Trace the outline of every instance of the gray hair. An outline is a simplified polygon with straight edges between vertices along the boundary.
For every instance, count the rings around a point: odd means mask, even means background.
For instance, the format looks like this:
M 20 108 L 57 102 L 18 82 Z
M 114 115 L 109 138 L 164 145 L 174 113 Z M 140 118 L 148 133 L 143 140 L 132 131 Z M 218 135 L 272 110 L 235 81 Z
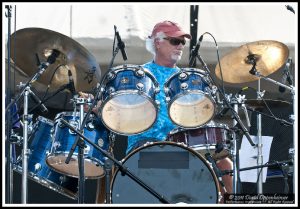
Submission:
M 163 32 L 158 32 L 155 36 L 151 38 L 152 37 L 148 37 L 146 40 L 146 49 L 155 56 L 156 55 L 155 46 L 154 40 L 157 39 L 160 41 L 164 40 L 162 39 L 166 37 L 167 37 L 165 33 Z

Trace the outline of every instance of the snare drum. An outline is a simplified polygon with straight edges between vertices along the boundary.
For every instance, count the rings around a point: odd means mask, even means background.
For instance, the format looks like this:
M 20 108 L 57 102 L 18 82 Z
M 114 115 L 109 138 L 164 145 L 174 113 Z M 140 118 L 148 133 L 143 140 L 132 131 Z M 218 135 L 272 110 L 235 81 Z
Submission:
M 179 126 L 186 128 L 195 128 L 205 124 L 211 120 L 215 114 L 216 110 L 216 104 L 214 96 L 216 89 L 209 85 L 209 81 L 204 71 L 199 69 L 195 69 L 183 68 L 181 71 L 171 76 L 166 82 L 164 86 L 164 89 L 166 97 L 166 101 L 168 104 L 168 110 L 169 116 L 172 121 Z
M 153 125 L 156 119 L 158 110 L 155 98 L 156 94 L 159 92 L 159 86 L 154 76 L 147 69 L 137 65 L 122 65 L 114 68 L 109 72 L 104 80 L 105 88 L 103 95 L 103 101 L 101 107 L 101 117 L 105 126 L 112 131 L 121 135 L 128 135 L 137 134 L 145 131 Z
M 219 202 L 219 185 L 216 176 L 208 162 L 200 155 L 192 149 L 174 142 L 151 142 L 131 152 L 123 161 L 123 165 L 129 168 L 135 174 L 146 184 L 172 204 L 180 203 L 193 204 L 214 204 Z M 111 188 L 111 197 L 112 203 L 129 204 L 161 204 L 160 200 L 140 185 L 126 175 L 123 175 L 119 169 L 114 173 Z
M 72 147 L 75 141 L 77 134 L 60 122 L 60 118 L 66 120 L 67 122 L 78 130 L 80 126 L 79 117 L 79 112 L 62 112 L 56 116 L 55 120 L 54 131 L 52 142 L 51 149 L 46 161 L 49 167 L 58 172 L 68 176 L 75 177 L 79 177 L 78 156 L 78 147 L 77 145 L 69 163 L 67 165 L 65 162 Z M 92 145 L 85 141 L 85 147 L 83 151 L 84 155 L 84 172 L 85 178 L 90 179 L 102 178 L 105 174 L 103 167 L 104 163 L 104 155 Z M 99 119 L 98 122 L 95 117 L 91 114 L 83 130 L 83 135 L 91 141 L 102 148 L 104 150 L 109 150 L 110 143 L 108 137 L 108 131 L 102 124 Z
M 229 149 L 228 143 L 230 142 L 231 132 L 229 128 L 226 124 L 217 123 L 211 120 L 209 123 L 199 128 L 193 129 L 176 128 L 169 133 L 167 137 L 166 141 L 169 141 L 186 144 L 187 146 L 200 153 L 204 156 L 208 152 L 212 155 L 215 160 L 218 160 L 229 156 Z
M 29 139 L 31 143 L 29 147 L 30 149 L 30 153 L 28 159 L 28 175 L 31 179 L 44 186 L 68 197 L 73 199 L 77 199 L 78 185 L 78 179 L 66 176 L 56 172 L 49 168 L 46 164 L 45 160 L 51 146 L 51 142 L 53 126 L 54 122 L 50 120 L 43 117 L 39 116 L 36 123 L 34 124 L 33 131 Z M 22 163 L 20 160 L 14 168 L 17 172 L 22 173 Z

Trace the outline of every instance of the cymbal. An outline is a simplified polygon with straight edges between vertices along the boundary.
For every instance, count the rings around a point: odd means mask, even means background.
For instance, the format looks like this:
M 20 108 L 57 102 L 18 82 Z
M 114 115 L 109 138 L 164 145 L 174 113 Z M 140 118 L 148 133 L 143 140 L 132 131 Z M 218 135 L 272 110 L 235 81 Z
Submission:
M 289 50 L 287 46 L 277 41 L 269 40 L 264 40 L 262 41 L 250 42 L 235 49 L 224 56 L 220 61 L 221 65 L 222 72 L 223 78 L 225 82 L 234 83 L 241 83 L 254 81 L 259 79 L 258 77 L 249 73 L 253 66 L 254 60 L 256 63 L 255 69 L 263 76 L 267 76 L 271 74 L 279 69 L 283 66 L 287 59 L 289 54 Z M 218 78 L 221 79 L 221 76 L 219 64 L 217 64 L 215 69 L 215 73 Z
M 258 108 L 258 109 L 262 108 L 266 108 L 266 104 L 263 102 L 265 101 L 269 107 L 276 108 L 282 108 L 287 107 L 291 105 L 292 104 L 286 101 L 278 100 L 265 99 L 263 100 L 251 99 L 249 100 L 245 100 L 245 103 L 246 105 L 256 109 Z
M 94 87 L 95 87 L 100 80 L 101 72 L 100 67 L 93 55 L 77 42 L 69 37 L 51 30 L 40 28 L 25 28 L 17 31 L 11 35 L 11 57 L 15 64 L 24 71 L 27 75 L 31 77 L 39 71 L 39 67 L 41 63 L 47 62 L 48 57 L 55 51 L 60 52 L 54 63 L 49 65 L 37 80 L 38 82 L 46 85 L 50 85 L 50 91 L 59 87 L 65 84 L 69 83 L 69 79 L 68 70 L 70 69 L 73 78 L 76 91 L 90 91 Z

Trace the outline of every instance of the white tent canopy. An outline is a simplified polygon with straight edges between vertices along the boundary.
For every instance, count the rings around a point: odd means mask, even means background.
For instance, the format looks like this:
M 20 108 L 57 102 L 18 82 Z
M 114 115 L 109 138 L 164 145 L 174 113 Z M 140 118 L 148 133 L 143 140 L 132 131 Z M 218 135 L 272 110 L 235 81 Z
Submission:
M 103 74 L 112 58 L 112 53 L 114 33 L 114 25 L 116 26 L 122 38 L 125 43 L 128 59 L 125 63 L 134 64 L 142 64 L 152 59 L 152 55 L 145 49 L 145 38 L 150 35 L 153 27 L 158 21 L 169 20 L 179 23 L 188 33 L 190 29 L 190 5 L 199 5 L 197 38 L 205 32 L 211 33 L 217 41 L 220 57 L 221 58 L 226 54 L 242 44 L 262 40 L 276 40 L 288 46 L 289 50 L 289 55 L 296 64 L 295 55 L 297 43 L 297 33 L 298 29 L 297 15 L 298 3 L 284 3 L 171 3 L 58 3 L 3 3 L 12 6 L 12 13 L 11 24 L 12 32 L 25 28 L 30 28 L 34 27 L 52 30 L 70 37 L 75 40 L 93 54 L 99 64 Z M 200 51 L 202 58 L 206 61 L 213 72 L 216 64 L 218 63 L 217 52 L 213 38 L 208 36 L 204 36 Z M 189 47 L 185 47 L 184 55 L 178 65 L 184 68 L 188 66 Z M 8 35 L 8 18 L 3 17 L 3 29 L 6 44 Z M 114 61 L 114 65 L 123 64 L 121 53 L 119 53 Z M 274 91 L 274 85 L 267 84 L 265 88 L 270 91 Z M 279 81 L 282 73 L 277 71 L 274 78 Z M 295 10 L 295 14 L 288 10 L 286 5 L 290 5 Z M 239 89 L 242 85 L 227 84 Z M 3 14 L 6 13 L 5 7 L 3 7 Z

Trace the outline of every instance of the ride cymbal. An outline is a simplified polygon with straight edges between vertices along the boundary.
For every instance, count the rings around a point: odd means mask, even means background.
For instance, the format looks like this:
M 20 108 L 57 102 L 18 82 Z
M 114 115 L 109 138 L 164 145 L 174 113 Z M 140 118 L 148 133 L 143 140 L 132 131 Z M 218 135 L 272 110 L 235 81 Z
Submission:
M 220 63 L 221 65 L 223 78 L 225 82 L 234 83 L 241 83 L 254 81 L 259 79 L 257 76 L 253 75 L 249 72 L 256 63 L 255 68 L 262 76 L 267 76 L 281 68 L 287 60 L 289 53 L 288 47 L 282 43 L 277 41 L 269 40 L 264 40 L 262 41 L 250 42 L 235 49 L 227 54 L 221 59 Z M 216 66 L 215 71 L 216 76 L 220 79 L 222 79 L 220 71 L 219 62 Z
M 74 40 L 67 36 L 51 30 L 40 28 L 25 28 L 17 31 L 11 35 L 11 57 L 15 64 L 25 72 L 30 77 L 38 72 L 40 64 L 46 62 L 50 55 L 54 52 L 58 52 L 59 53 L 53 64 L 49 64 L 49 65 L 38 79 L 38 82 L 46 85 L 50 85 L 50 91 L 59 87 L 70 82 L 68 72 L 70 69 L 74 82 L 76 91 L 90 91 L 100 81 L 101 73 L 100 67 L 93 55 L 89 53 L 86 49 Z

